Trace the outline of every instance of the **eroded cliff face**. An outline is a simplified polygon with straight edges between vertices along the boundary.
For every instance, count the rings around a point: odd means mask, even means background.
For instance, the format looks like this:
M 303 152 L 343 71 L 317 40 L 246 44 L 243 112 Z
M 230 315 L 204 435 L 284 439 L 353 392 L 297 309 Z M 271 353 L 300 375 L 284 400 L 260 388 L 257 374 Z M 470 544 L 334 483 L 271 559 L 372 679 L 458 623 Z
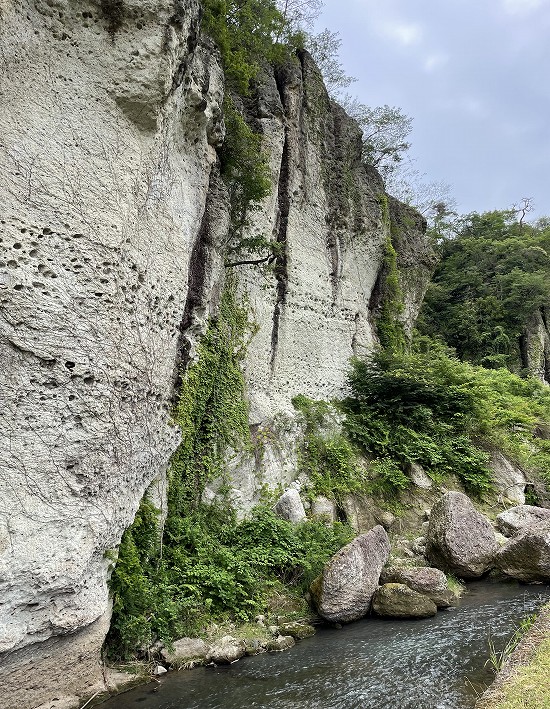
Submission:
M 12 697 L 16 676 L 4 682 L 3 706 L 35 707 L 51 687 L 68 694 L 94 686 L 101 678 L 98 654 L 106 628 L 98 619 L 108 613 L 108 550 L 115 550 L 147 486 L 164 471 L 180 436 L 169 420 L 179 329 L 186 296 L 190 255 L 200 229 L 211 171 L 222 135 L 221 109 L 223 78 L 214 48 L 198 39 L 198 2 L 178 3 L 179 11 L 167 0 L 125 1 L 125 15 L 115 35 L 109 34 L 110 21 L 97 3 L 72 0 L 3 3 L 1 20 L 3 40 L 0 127 L 0 169 L 2 176 L 0 282 L 0 338 L 2 422 L 0 429 L 0 650 L 6 653 L 0 671 L 23 671 L 23 687 Z M 82 650 L 79 630 L 96 626 L 98 633 L 80 667 L 28 679 L 44 655 L 57 656 L 59 666 Z M 62 650 L 48 642 L 48 637 L 67 635 Z
M 0 667 L 5 705 L 27 709 L 54 697 L 91 695 L 104 684 L 99 653 L 108 624 L 108 553 L 117 546 L 147 487 L 153 483 L 162 506 L 165 471 L 180 435 L 169 419 L 179 363 L 193 356 L 195 344 L 217 302 L 224 278 L 223 251 L 229 220 L 226 190 L 218 174 L 216 150 L 223 140 L 223 77 L 215 48 L 199 34 L 199 4 L 194 0 L 125 0 L 122 16 L 107 13 L 113 3 L 78 0 L 9 0 L 2 4 L 3 70 L 0 86 L 0 167 L 2 178 L 0 265 L 0 346 L 2 415 L 0 462 Z M 316 67 L 305 53 L 293 67 L 263 76 L 247 109 L 269 155 L 274 190 L 251 220 L 250 233 L 264 233 L 282 245 L 273 273 L 239 266 L 240 287 L 259 329 L 249 346 L 246 373 L 253 431 L 284 420 L 277 444 L 267 448 L 262 464 L 242 460 L 234 465 L 234 498 L 243 508 L 251 504 L 263 483 L 287 482 L 295 475 L 291 397 L 299 393 L 325 399 L 342 393 L 350 356 L 370 352 L 376 340 L 375 318 L 390 222 L 379 176 L 360 164 L 360 131 L 341 109 L 329 101 Z M 402 264 L 418 271 L 404 285 L 406 323 L 414 317 L 431 264 L 417 217 L 411 211 L 396 243 Z

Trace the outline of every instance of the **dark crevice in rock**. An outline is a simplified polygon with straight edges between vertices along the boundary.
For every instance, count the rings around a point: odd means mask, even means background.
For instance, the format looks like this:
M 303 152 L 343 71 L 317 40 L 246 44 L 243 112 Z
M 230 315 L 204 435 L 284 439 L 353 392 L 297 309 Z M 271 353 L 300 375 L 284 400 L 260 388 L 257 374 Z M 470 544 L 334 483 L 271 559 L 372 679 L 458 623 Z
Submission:
M 276 231 L 276 241 L 279 245 L 280 251 L 275 261 L 276 295 L 276 300 L 273 312 L 273 323 L 271 337 L 271 356 L 270 360 L 271 368 L 274 368 L 278 345 L 280 320 L 286 301 L 288 281 L 288 252 L 287 237 L 290 206 L 290 195 L 289 190 L 290 168 L 289 128 L 287 124 L 285 128 L 285 135 L 280 167 L 277 192 L 277 206 L 278 204 Z M 285 87 L 286 76 L 285 71 L 275 71 L 275 80 L 284 112 L 287 113 L 287 105 Z
M 358 355 L 357 354 L 357 341 L 358 331 L 360 318 L 360 314 L 361 313 L 357 312 L 354 317 L 354 331 L 352 337 L 351 344 L 351 348 L 354 356 Z
M 282 155 L 277 194 L 278 210 L 276 240 L 280 247 L 280 252 L 275 260 L 276 294 L 276 300 L 273 312 L 273 324 L 271 338 L 271 358 L 270 362 L 273 369 L 277 352 L 279 333 L 280 319 L 286 300 L 288 280 L 288 261 L 287 238 L 288 222 L 290 206 L 289 185 L 289 150 L 288 129 L 285 129 L 285 138 Z
M 526 333 L 519 335 L 518 342 L 520 354 L 522 368 L 527 369 L 529 366 L 528 343 L 528 339 Z
M 211 256 L 214 245 L 214 241 L 210 228 L 210 206 L 216 192 L 215 187 L 218 176 L 218 168 L 214 167 L 210 175 L 209 188 L 204 211 L 199 231 L 192 250 L 189 265 L 187 294 L 182 318 L 180 322 L 174 374 L 174 388 L 172 396 L 172 405 L 176 406 L 178 393 L 181 387 L 183 374 L 189 364 L 192 341 L 191 337 L 197 309 L 204 303 L 207 277 L 207 273 L 210 266 Z
M 188 68 L 199 43 L 200 37 L 200 31 L 203 12 L 201 6 L 197 15 L 190 23 L 189 30 L 187 37 L 187 53 L 174 72 L 170 94 L 173 94 L 183 82 L 188 70 Z M 164 50 L 167 52 L 170 34 L 170 27 L 175 27 L 180 30 L 183 29 L 186 12 L 184 4 L 180 0 L 176 0 L 174 4 L 174 12 L 170 19 L 165 31 L 164 44 Z
M 376 330 L 376 324 L 382 305 L 384 297 L 385 285 L 387 277 L 387 269 L 384 261 L 382 264 L 378 272 L 376 280 L 370 295 L 368 306 L 369 321 L 374 330 Z

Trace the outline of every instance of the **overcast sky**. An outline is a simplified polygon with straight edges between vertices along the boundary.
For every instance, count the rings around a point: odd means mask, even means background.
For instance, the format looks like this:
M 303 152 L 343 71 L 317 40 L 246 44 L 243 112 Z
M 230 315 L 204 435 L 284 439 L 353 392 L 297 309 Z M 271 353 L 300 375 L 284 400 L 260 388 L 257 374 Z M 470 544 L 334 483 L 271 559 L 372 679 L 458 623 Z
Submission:
M 398 106 L 414 119 L 410 151 L 418 169 L 431 181 L 448 182 L 461 213 L 506 208 L 526 197 L 532 198 L 535 208 L 532 217 L 550 213 L 550 0 L 325 0 L 325 6 L 317 26 L 339 32 L 342 39 L 341 60 L 347 73 L 358 79 L 348 90 L 366 104 Z

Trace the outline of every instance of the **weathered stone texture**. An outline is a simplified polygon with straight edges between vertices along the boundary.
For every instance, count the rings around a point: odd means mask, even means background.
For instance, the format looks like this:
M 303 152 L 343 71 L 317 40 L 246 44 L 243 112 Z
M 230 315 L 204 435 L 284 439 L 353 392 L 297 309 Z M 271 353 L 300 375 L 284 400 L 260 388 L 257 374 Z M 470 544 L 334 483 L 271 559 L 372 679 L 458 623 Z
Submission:
M 542 508 L 529 505 L 521 505 L 510 508 L 496 516 L 496 526 L 501 533 L 508 536 L 512 536 L 518 532 L 528 527 L 545 521 L 550 523 L 550 509 Z
M 500 549 L 495 559 L 495 566 L 508 576 L 524 581 L 533 582 L 550 582 L 550 521 L 548 520 L 524 528 L 509 540 L 507 544 Z
M 489 520 L 476 510 L 469 498 L 461 492 L 447 492 L 436 502 L 431 511 L 426 542 L 426 557 L 437 567 L 451 572 L 463 578 L 477 578 L 483 575 L 489 568 L 497 548 L 494 532 Z
M 97 3 L 83 0 L 27 1 L 2 5 L 2 46 L 0 171 L 2 175 L 0 265 L 0 397 L 2 404 L 0 446 L 0 651 L 12 651 L 34 644 L 22 659 L 49 652 L 46 639 L 90 627 L 108 611 L 106 550 L 115 549 L 149 483 L 164 471 L 179 434 L 168 424 L 179 331 L 187 291 L 189 259 L 201 225 L 216 146 L 222 137 L 221 110 L 223 78 L 213 47 L 202 42 L 197 33 L 198 1 L 188 0 L 178 23 L 172 22 L 173 4 L 167 0 L 126 0 L 123 24 L 112 38 Z M 86 652 L 79 672 L 39 673 L 45 698 L 51 684 L 60 693 L 78 688 L 78 677 L 95 677 L 102 637 L 95 635 L 95 658 Z M 24 692 L 17 706 L 23 709 L 40 703 Z M 78 634 L 67 636 L 67 643 L 79 646 Z M 1 684 L 14 689 L 13 674 Z
M 360 535 L 334 555 L 325 566 L 322 573 L 313 583 L 311 587 L 312 598 L 320 615 L 328 621 L 346 623 L 363 617 L 369 610 L 372 597 L 377 587 L 381 572 L 389 556 L 390 546 L 387 534 L 382 526 L 377 526 L 366 534 Z
M 384 616 L 402 618 L 425 618 L 434 616 L 437 612 L 437 606 L 429 597 L 412 589 L 405 584 L 392 582 L 383 584 L 375 593 L 372 600 L 372 607 L 374 612 L 379 615 Z

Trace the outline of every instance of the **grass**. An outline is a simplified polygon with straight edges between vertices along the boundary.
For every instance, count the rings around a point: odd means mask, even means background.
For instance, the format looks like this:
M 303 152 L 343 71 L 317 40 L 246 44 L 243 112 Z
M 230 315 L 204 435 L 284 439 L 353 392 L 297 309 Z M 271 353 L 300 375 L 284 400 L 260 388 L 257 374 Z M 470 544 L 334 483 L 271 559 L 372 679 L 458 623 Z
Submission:
M 476 704 L 476 709 L 550 709 L 550 602 L 544 607 L 537 619 L 508 658 L 494 684 Z

